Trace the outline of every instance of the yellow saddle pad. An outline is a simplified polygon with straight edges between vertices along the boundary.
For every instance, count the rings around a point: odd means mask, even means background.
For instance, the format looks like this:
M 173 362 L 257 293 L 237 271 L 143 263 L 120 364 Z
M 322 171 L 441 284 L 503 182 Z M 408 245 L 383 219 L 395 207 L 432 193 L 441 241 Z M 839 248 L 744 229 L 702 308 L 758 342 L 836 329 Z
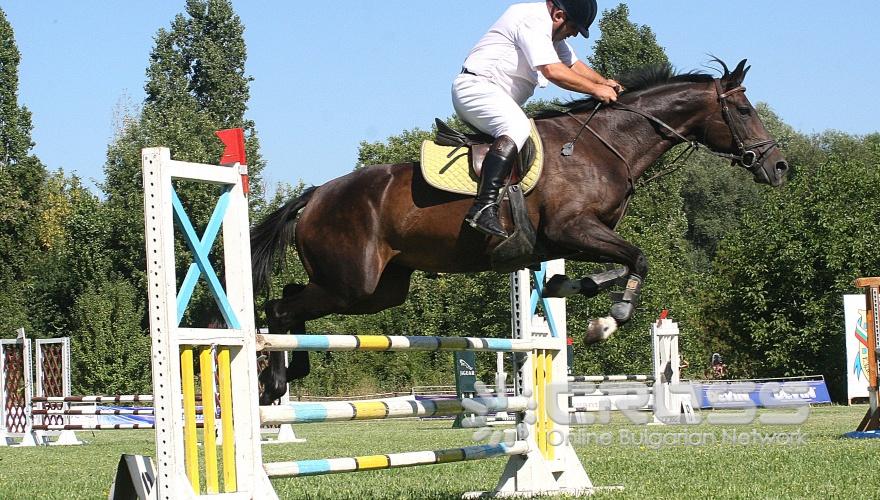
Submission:
M 462 194 L 476 195 L 478 187 L 478 180 L 471 171 L 469 165 L 467 148 L 463 147 L 457 149 L 451 146 L 441 146 L 432 141 L 423 141 L 421 149 L 421 167 L 424 178 L 433 187 L 446 191 Z M 531 137 L 534 143 L 535 151 L 534 160 L 524 179 L 520 183 L 523 193 L 528 193 L 537 183 L 543 169 L 543 146 L 533 120 L 532 125 Z

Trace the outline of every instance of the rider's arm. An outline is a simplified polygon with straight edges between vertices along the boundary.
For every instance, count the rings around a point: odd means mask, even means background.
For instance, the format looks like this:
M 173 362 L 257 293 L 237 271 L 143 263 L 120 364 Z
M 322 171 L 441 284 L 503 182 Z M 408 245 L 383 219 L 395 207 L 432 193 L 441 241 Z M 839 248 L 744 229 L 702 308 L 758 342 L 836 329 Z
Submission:
M 614 89 L 604 83 L 605 78 L 602 78 L 603 83 L 597 82 L 560 62 L 539 66 L 538 69 L 547 79 L 556 85 L 567 90 L 588 94 L 605 103 L 617 100 L 617 94 Z M 583 63 L 579 64 L 588 69 Z M 590 70 L 597 75 L 596 71 Z M 578 62 L 573 66 L 578 66 Z
M 594 83 L 605 85 L 614 88 L 617 92 L 621 91 L 619 83 L 614 80 L 605 78 L 599 73 L 586 65 L 582 61 L 578 60 L 571 67 L 572 70 L 581 75 L 584 76 Z

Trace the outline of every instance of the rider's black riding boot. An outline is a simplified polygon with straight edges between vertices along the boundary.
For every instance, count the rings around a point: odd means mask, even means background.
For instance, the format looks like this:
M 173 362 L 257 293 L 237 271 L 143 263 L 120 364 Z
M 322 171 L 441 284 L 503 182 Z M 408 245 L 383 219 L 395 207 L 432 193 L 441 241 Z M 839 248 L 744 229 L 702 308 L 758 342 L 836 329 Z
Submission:
M 494 141 L 483 162 L 482 171 L 478 192 L 473 205 L 464 219 L 474 228 L 489 235 L 507 238 L 508 235 L 498 219 L 499 193 L 511 171 L 517 152 L 517 146 L 513 139 L 507 136 L 501 136 Z

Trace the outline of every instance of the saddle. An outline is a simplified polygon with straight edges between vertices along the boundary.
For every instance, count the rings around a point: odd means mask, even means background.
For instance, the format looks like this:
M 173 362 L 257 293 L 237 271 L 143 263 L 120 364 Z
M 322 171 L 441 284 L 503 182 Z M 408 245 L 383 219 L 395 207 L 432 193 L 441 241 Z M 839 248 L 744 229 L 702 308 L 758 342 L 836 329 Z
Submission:
M 533 121 L 531 135 L 519 155 L 507 184 L 504 206 L 508 208 L 514 229 L 510 237 L 496 245 L 489 253 L 493 270 L 500 272 L 511 272 L 533 264 L 541 250 L 536 247 L 536 232 L 528 216 L 524 195 L 536 186 L 543 168 L 543 146 Z M 452 129 L 440 120 L 436 120 L 437 132 L 435 141 L 423 141 L 421 152 L 421 168 L 423 176 L 428 184 L 438 189 L 461 194 L 476 195 L 482 163 L 495 138 L 485 134 L 464 134 Z
M 466 134 L 457 131 L 446 125 L 442 120 L 436 119 L 437 134 L 434 141 L 424 141 L 421 150 L 421 167 L 424 178 L 434 188 L 461 194 L 476 195 L 483 161 L 495 138 L 483 133 Z M 507 185 L 521 184 L 522 192 L 527 193 L 534 187 L 541 173 L 543 165 L 543 153 L 541 142 L 536 129 L 532 122 L 532 134 L 520 152 Z
M 482 164 L 488 151 L 495 139 L 491 136 L 480 132 L 467 134 L 454 130 L 439 118 L 435 118 L 435 124 L 437 128 L 435 143 L 442 146 L 464 147 L 469 149 L 469 164 L 472 172 L 477 178 L 481 177 Z M 509 183 L 519 183 L 531 167 L 535 157 L 535 148 L 533 139 L 529 137 L 516 159 Z M 469 125 L 472 129 L 475 127 Z

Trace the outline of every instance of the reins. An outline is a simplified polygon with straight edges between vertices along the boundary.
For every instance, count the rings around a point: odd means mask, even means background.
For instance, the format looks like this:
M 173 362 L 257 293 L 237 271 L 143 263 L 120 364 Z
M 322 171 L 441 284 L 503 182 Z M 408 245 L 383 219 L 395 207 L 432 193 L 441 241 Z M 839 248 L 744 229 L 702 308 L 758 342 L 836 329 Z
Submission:
M 726 100 L 730 96 L 740 92 L 745 92 L 746 88 L 740 85 L 726 92 L 722 92 L 720 79 L 715 78 L 714 83 L 718 100 L 721 105 L 722 116 L 730 131 L 739 149 L 739 154 L 718 152 L 707 147 L 706 150 L 715 156 L 737 162 L 751 171 L 771 149 L 779 146 L 775 140 L 770 139 L 746 145 L 742 139 L 743 135 L 737 129 L 738 122 L 734 120 Z M 572 156 L 577 142 L 586 129 L 626 165 L 629 190 L 622 204 L 621 215 L 614 227 L 615 231 L 627 210 L 629 201 L 636 191 L 636 184 L 633 178 L 631 164 L 614 146 L 593 128 L 589 124 L 602 106 L 600 101 L 584 122 L 570 111 L 564 113 L 582 125 L 573 140 L 563 145 L 561 152 L 562 156 Z M 619 102 L 611 102 L 609 108 L 630 112 L 643 117 L 670 132 L 677 138 L 688 145 L 672 162 L 672 166 L 650 177 L 639 182 L 639 187 L 680 169 L 696 150 L 700 149 L 701 144 L 695 140 L 690 140 L 665 122 L 647 112 Z M 769 146 L 758 153 L 754 151 L 765 146 Z

